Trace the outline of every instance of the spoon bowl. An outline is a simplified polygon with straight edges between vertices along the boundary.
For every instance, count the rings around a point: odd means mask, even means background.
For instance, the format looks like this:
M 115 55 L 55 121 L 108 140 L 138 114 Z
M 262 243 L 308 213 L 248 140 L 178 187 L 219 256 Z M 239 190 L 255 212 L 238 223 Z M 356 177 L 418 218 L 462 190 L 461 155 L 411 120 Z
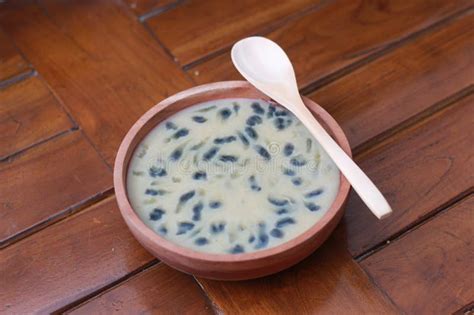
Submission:
M 249 37 L 238 42 L 232 47 L 231 55 L 233 63 L 242 76 L 259 90 L 295 114 L 318 141 L 335 163 L 367 206 L 377 218 L 381 219 L 391 214 L 392 210 L 386 200 L 378 189 L 368 177 L 340 147 L 314 117 L 304 104 L 298 90 L 295 73 L 290 60 L 282 48 L 271 40 L 263 37 Z

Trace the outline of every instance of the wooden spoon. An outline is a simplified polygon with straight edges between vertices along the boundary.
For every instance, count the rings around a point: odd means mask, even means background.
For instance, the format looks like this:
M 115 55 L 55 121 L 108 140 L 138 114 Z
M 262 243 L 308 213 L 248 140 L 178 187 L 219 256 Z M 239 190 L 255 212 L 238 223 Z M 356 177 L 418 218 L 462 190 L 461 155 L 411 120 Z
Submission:
M 304 104 L 299 93 L 293 67 L 288 57 L 281 47 L 274 42 L 264 37 L 248 37 L 236 43 L 232 48 L 231 55 L 233 63 L 242 76 L 259 90 L 292 112 L 307 128 L 322 146 L 338 167 L 364 202 L 377 218 L 381 219 L 391 214 L 392 210 L 385 198 L 371 180 L 339 146 L 319 123 Z

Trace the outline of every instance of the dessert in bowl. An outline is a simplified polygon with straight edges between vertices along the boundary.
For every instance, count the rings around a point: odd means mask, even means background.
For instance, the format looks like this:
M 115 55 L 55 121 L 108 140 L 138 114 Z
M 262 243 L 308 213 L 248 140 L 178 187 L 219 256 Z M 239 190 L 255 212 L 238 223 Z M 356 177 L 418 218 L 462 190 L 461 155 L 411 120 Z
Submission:
M 114 182 L 120 209 L 133 234 L 145 247 L 164 262 L 182 271 L 209 278 L 234 280 L 253 278 L 273 273 L 295 264 L 316 249 L 328 236 L 342 216 L 342 208 L 349 191 L 349 185 L 331 160 L 317 142 L 296 117 L 245 82 L 233 81 L 205 85 L 182 92 L 163 101 L 146 113 L 130 130 L 119 149 L 114 170 Z M 346 152 L 350 153 L 347 140 L 337 123 L 321 108 L 306 98 L 305 103 Z

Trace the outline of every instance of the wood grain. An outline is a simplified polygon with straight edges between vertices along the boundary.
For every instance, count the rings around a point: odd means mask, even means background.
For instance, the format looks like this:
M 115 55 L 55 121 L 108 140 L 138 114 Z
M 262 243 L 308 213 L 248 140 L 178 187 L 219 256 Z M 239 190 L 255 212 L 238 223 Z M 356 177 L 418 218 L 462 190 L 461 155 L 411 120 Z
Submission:
M 250 0 L 230 1 L 209 0 L 205 1 L 188 1 L 173 9 L 149 19 L 147 23 L 151 29 L 182 65 L 188 64 L 204 56 L 230 46 L 234 41 L 267 29 L 274 23 L 284 19 L 297 12 L 318 4 L 318 0 L 294 0 L 290 1 L 280 0 L 262 0 L 258 1 Z
M 202 291 L 191 276 L 184 274 L 169 267 L 161 263 L 112 289 L 111 290 L 67 313 L 76 315 L 101 314 L 107 315 L 113 313 L 132 314 L 213 314 L 212 309 L 205 297 Z
M 179 0 L 124 0 L 128 5 L 134 12 L 136 14 L 139 16 L 149 13 L 153 11 L 157 11 L 171 4 L 179 2 Z
M 397 305 L 407 314 L 451 314 L 474 300 L 474 224 L 474 199 L 472 195 L 423 225 L 419 228 L 398 239 L 385 248 L 364 260 L 361 264 L 379 286 L 388 293 Z
M 110 188 L 112 184 L 111 172 L 91 146 L 83 137 L 80 132 L 72 132 L 35 147 L 19 155 L 0 163 L 0 178 L 5 179 L 0 181 L 0 247 L 5 246 L 11 238 L 62 213 L 72 210 L 80 203 L 97 194 Z
M 44 84 L 38 77 L 32 77 L 0 90 L 0 160 L 4 159 L 5 157 L 69 129 L 74 126 L 72 122 L 61 108 L 59 103 Z
M 354 193 L 350 195 L 344 219 L 349 249 L 354 256 L 358 255 L 418 222 L 435 209 L 455 198 L 472 187 L 474 182 L 471 172 L 467 171 L 474 163 L 471 137 L 467 131 L 471 128 L 474 115 L 474 96 L 472 94 L 414 126 L 403 131 L 385 142 L 356 158 L 359 164 L 375 182 L 388 199 L 394 211 L 390 217 L 384 220 L 377 220 Z
M 30 68 L 28 64 L 20 54 L 12 42 L 8 37 L 4 31 L 0 27 L 0 82 L 6 80 L 10 79 L 15 76 L 30 70 Z
M 121 139 L 137 118 L 161 99 L 190 86 L 190 82 L 158 44 L 124 5 L 117 1 L 59 1 L 47 0 L 42 2 L 42 9 L 35 4 L 18 2 L 7 4 L 0 22 L 37 69 L 60 98 L 87 135 L 105 158 L 107 162 L 111 165 Z
M 0 286 L 0 313 L 15 314 L 50 313 L 86 296 L 99 289 L 114 282 L 151 261 L 152 257 L 138 244 L 126 227 L 112 197 L 65 220 L 51 226 L 3 250 L 0 254 L 0 278 L 5 285 Z
M 272 276 L 249 281 L 227 282 L 199 279 L 201 283 L 211 300 L 222 313 L 229 314 L 345 314 L 349 309 L 352 314 L 396 314 L 395 309 L 380 293 L 371 283 L 364 273 L 352 259 L 344 247 L 344 242 L 331 237 L 324 245 L 311 256 L 299 264 L 292 268 Z
M 306 87 L 310 84 L 384 49 L 388 46 L 443 19 L 472 5 L 472 1 L 444 1 L 440 0 L 386 1 L 341 0 L 333 1 L 306 15 L 287 23 L 274 31 L 264 35 L 277 42 L 288 54 L 294 66 L 300 88 Z M 225 52 L 218 57 L 198 65 L 187 71 L 198 84 L 227 79 L 241 79 L 233 67 L 229 53 Z M 198 38 L 206 43 L 206 37 Z M 201 45 L 207 51 L 206 44 Z
M 440 30 L 421 37 L 416 40 L 324 87 L 309 96 L 325 108 L 342 126 L 354 148 L 450 96 L 451 95 L 474 84 L 474 41 L 473 14 L 471 13 L 453 22 Z

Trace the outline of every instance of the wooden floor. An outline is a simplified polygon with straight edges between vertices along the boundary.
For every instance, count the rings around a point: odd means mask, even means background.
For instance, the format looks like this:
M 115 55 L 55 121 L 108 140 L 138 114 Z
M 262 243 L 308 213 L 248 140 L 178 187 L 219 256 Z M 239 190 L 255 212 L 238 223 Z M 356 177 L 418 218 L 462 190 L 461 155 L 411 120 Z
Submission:
M 474 219 L 473 215 L 474 31 L 474 1 L 414 0 L 331 0 L 225 0 L 189 1 L 155 0 L 101 1 L 19 0 L 0 3 L 0 314 L 67 312 L 78 314 L 142 313 L 189 314 L 225 313 L 230 314 L 466 314 L 474 311 Z M 111 168 L 120 141 L 133 122 L 153 105 L 176 92 L 202 83 L 240 78 L 232 66 L 228 50 L 237 39 L 256 34 L 267 36 L 282 45 L 294 63 L 302 92 L 326 108 L 343 127 L 351 143 L 356 160 L 384 192 L 395 210 L 388 220 L 377 221 L 354 193 L 350 197 L 344 219 L 328 242 L 302 263 L 281 273 L 254 281 L 224 282 L 197 279 L 174 270 L 155 259 L 136 242 L 122 220 L 113 193 Z

